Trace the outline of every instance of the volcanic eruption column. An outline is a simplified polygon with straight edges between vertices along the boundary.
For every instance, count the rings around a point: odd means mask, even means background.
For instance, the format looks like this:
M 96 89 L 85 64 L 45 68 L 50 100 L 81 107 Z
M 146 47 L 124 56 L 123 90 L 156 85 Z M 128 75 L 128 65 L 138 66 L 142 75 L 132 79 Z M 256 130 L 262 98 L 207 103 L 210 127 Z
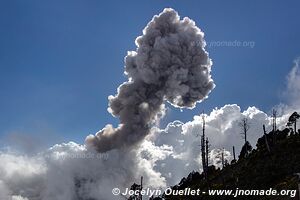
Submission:
M 143 35 L 138 37 L 135 42 L 137 47 L 136 51 L 129 51 L 125 59 L 125 73 L 129 79 L 118 87 L 117 96 L 109 96 L 109 106 L 108 110 L 114 117 L 118 117 L 120 121 L 120 125 L 116 128 L 111 125 L 106 125 L 106 127 L 94 135 L 89 135 L 86 139 L 86 145 L 95 147 L 97 151 L 102 152 L 108 151 L 112 149 L 127 147 L 134 145 L 143 139 L 150 131 L 153 124 L 159 120 L 163 113 L 165 106 L 164 102 L 167 101 L 174 106 L 180 108 L 194 108 L 197 102 L 204 100 L 215 86 L 210 74 L 211 70 L 212 62 L 204 48 L 205 47 L 204 34 L 195 24 L 195 22 L 187 17 L 181 20 L 178 14 L 175 10 L 168 8 L 158 15 L 154 16 L 143 31 Z

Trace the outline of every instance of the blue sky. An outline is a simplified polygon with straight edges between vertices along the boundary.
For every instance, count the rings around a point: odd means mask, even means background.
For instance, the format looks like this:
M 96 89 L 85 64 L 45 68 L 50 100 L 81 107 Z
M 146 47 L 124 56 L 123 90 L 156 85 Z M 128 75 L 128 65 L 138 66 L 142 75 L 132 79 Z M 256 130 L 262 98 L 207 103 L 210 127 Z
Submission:
M 1 0 L 0 5 L 0 138 L 6 142 L 11 135 L 27 138 L 40 138 L 36 141 L 49 145 L 53 143 L 72 140 L 82 144 L 86 135 L 94 133 L 109 123 L 116 125 L 118 121 L 107 112 L 107 96 L 116 93 L 117 86 L 127 79 L 123 74 L 123 59 L 127 51 L 135 49 L 134 39 L 141 34 L 142 30 L 153 15 L 160 13 L 166 7 L 173 7 L 182 17 L 187 16 L 194 20 L 204 32 L 207 43 L 227 41 L 254 42 L 254 47 L 211 46 L 207 48 L 214 63 L 212 74 L 217 86 L 206 101 L 198 105 L 196 109 L 180 111 L 175 109 L 170 110 L 161 125 L 176 119 L 184 121 L 191 120 L 193 116 L 203 110 L 210 111 L 215 107 L 219 107 L 229 103 L 237 103 L 243 108 L 254 105 L 266 112 L 281 101 L 280 92 L 284 87 L 285 77 L 291 68 L 294 59 L 300 56 L 300 39 L 299 12 L 300 2 L 296 0 L 286 1 L 239 1 L 167 0 L 136 1 L 64 0 L 45 1 L 41 0 Z

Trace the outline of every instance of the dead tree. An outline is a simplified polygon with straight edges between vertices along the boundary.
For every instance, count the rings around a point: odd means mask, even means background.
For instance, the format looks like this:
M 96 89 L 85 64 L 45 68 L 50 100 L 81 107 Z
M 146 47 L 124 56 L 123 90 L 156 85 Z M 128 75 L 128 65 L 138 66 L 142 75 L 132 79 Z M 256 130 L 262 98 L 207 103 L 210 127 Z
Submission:
M 205 117 L 203 113 L 202 118 L 203 122 L 202 129 L 201 144 L 201 152 L 202 160 L 202 164 L 203 172 L 206 179 L 207 177 L 207 165 L 206 161 L 207 163 L 206 154 L 206 148 L 205 133 Z
M 272 114 L 272 122 L 273 132 L 274 134 L 277 129 L 277 110 L 273 109 Z
M 141 176 L 141 182 L 139 194 L 139 200 L 142 200 L 143 198 L 142 194 L 143 186 L 143 176 Z
M 247 119 L 246 117 L 242 119 L 239 123 L 240 129 L 241 127 L 242 132 L 241 134 L 243 135 L 245 143 L 247 142 L 247 135 L 249 128 L 250 130 L 250 125 L 248 121 L 248 117 Z
M 273 146 L 276 142 L 276 138 L 277 124 L 277 110 L 273 109 L 272 114 L 272 129 L 273 127 L 272 134 L 272 144 Z
M 244 117 L 239 123 L 240 124 L 238 124 L 242 131 L 241 134 L 242 134 L 244 138 L 246 154 L 247 154 L 248 151 L 247 146 L 248 145 L 246 145 L 248 141 L 247 140 L 247 135 L 248 131 L 250 128 L 250 123 L 248 122 L 248 118 Z
M 208 173 L 209 159 L 209 141 L 207 136 L 206 141 L 206 172 Z
M 224 153 L 224 149 L 223 147 L 221 155 L 222 163 L 222 168 L 226 167 L 225 166 Z
M 263 129 L 264 133 L 265 141 L 268 152 L 271 153 L 271 152 L 268 140 L 266 131 L 265 126 L 266 125 L 263 125 Z
M 205 155 L 206 161 L 205 165 L 206 164 L 205 168 L 205 172 L 207 184 L 207 188 L 210 188 L 209 173 L 209 147 L 210 147 L 208 138 L 207 136 L 205 143 L 205 152 L 206 150 Z
M 235 164 L 236 160 L 235 147 L 234 145 L 233 147 L 233 157 L 234 157 L 233 161 Z

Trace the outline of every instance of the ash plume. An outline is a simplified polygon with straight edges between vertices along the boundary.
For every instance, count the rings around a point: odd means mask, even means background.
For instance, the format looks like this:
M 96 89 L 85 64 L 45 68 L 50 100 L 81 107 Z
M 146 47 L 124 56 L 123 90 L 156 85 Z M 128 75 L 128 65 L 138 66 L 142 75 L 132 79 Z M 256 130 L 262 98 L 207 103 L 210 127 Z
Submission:
M 196 103 L 204 100 L 215 86 L 210 74 L 212 62 L 204 48 L 205 47 L 204 34 L 195 24 L 195 22 L 187 17 L 181 20 L 177 12 L 172 9 L 164 9 L 164 11 L 150 21 L 143 31 L 143 35 L 138 37 L 135 42 L 137 47 L 136 51 L 130 51 L 125 58 L 125 73 L 128 77 L 128 81 L 120 85 L 116 96 L 109 96 L 109 106 L 108 111 L 114 116 L 119 118 L 120 124 L 117 128 L 113 128 L 112 125 L 108 125 L 94 136 L 90 134 L 86 139 L 87 145 L 95 147 L 100 152 L 104 152 L 109 150 L 133 145 L 142 140 L 150 131 L 151 127 L 160 117 L 164 111 L 164 102 L 167 101 L 174 106 L 180 108 L 194 108 Z

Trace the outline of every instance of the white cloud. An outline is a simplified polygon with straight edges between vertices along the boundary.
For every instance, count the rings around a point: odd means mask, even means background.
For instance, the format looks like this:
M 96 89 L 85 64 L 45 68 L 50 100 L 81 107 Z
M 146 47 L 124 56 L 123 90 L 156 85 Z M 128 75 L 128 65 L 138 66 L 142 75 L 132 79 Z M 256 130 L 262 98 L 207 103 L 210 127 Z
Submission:
M 67 200 L 92 199 L 98 200 L 109 199 L 121 199 L 111 194 L 112 188 L 118 187 L 122 189 L 129 186 L 134 182 L 139 181 L 140 176 L 144 176 L 146 186 L 158 188 L 178 183 L 183 176 L 187 176 L 190 171 L 201 169 L 200 138 L 196 136 L 202 133 L 202 116 L 195 116 L 194 119 L 185 123 L 178 121 L 171 122 L 165 129 L 156 129 L 139 144 L 130 148 L 109 151 L 105 154 L 97 154 L 94 150 L 82 145 L 71 142 L 64 144 L 58 144 L 44 152 L 33 156 L 20 155 L 12 152 L 0 152 L 0 199 L 9 200 Z M 243 111 L 237 104 L 229 104 L 216 109 L 206 115 L 206 133 L 211 143 L 210 163 L 220 167 L 220 150 L 225 148 L 225 159 L 232 160 L 231 150 L 234 145 L 238 154 L 243 144 L 243 139 L 240 133 L 239 121 L 246 116 L 249 120 L 250 126 L 248 139 L 254 148 L 257 140 L 262 134 L 262 125 L 266 124 L 267 130 L 271 130 L 271 117 L 256 107 L 250 107 Z M 288 76 L 287 90 L 292 97 L 300 97 L 299 88 L 299 71 L 297 63 Z M 278 127 L 284 127 L 290 112 L 300 108 L 296 98 L 290 103 L 281 107 L 283 115 L 278 117 Z
M 154 187 L 161 187 L 166 186 L 165 180 L 158 171 L 152 170 L 157 160 L 164 159 L 170 150 L 168 147 L 154 147 L 149 141 L 145 141 L 144 146 L 139 148 L 122 151 L 116 150 L 111 151 L 106 154 L 99 154 L 92 150 L 88 150 L 85 146 L 71 142 L 66 144 L 55 145 L 47 151 L 33 157 L 17 155 L 7 152 L 0 152 L 1 163 L 0 164 L 0 190 L 2 199 L 21 198 L 21 196 L 30 200 L 74 200 L 82 198 L 105 199 L 120 199 L 113 196 L 111 192 L 112 188 L 119 187 L 123 189 L 130 186 L 133 182 L 138 180 L 141 175 Z M 147 156 L 144 153 L 146 149 L 152 153 Z
M 285 94 L 285 98 L 286 98 L 288 102 L 288 106 L 292 109 L 299 109 L 300 105 L 300 71 L 299 67 L 300 63 L 300 57 L 294 61 L 294 65 L 292 69 L 289 73 L 287 77 L 287 88 L 284 94 Z
M 29 199 L 24 197 L 17 195 L 19 196 L 12 196 L 12 200 L 27 200 Z

